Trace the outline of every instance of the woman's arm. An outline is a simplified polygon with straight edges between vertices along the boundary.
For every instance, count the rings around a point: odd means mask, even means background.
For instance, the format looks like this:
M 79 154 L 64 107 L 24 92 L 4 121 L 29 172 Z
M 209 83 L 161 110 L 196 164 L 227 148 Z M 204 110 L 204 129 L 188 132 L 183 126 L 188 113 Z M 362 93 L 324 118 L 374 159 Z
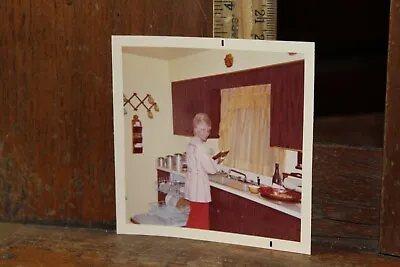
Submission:
M 220 169 L 220 168 L 216 161 L 212 159 L 213 158 L 209 155 L 207 153 L 204 146 L 200 145 L 196 150 L 197 154 L 197 157 L 200 161 L 201 166 L 205 169 L 207 173 L 212 174 L 213 174 L 217 173 Z

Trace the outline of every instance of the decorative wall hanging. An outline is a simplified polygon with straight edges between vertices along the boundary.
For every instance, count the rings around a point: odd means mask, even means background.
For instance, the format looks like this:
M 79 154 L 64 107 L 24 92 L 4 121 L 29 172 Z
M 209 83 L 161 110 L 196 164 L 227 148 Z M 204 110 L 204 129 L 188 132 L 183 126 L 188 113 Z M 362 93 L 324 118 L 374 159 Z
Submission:
M 159 112 L 159 108 L 157 104 L 154 100 L 152 96 L 149 94 L 148 94 L 142 99 L 136 94 L 138 93 L 134 93 L 130 96 L 132 97 L 126 98 L 125 94 L 124 96 L 123 94 L 124 106 L 124 114 L 127 114 L 127 112 L 125 108 L 125 105 L 129 104 L 133 109 L 134 111 L 138 111 L 138 108 L 142 105 L 147 111 L 147 116 L 151 119 L 154 117 L 152 111 L 150 110 L 154 109 L 157 112 Z M 134 98 L 135 98 L 140 102 L 135 106 L 133 105 L 131 101 Z M 148 103 L 150 106 L 148 107 L 145 102 L 147 99 Z
M 224 59 L 224 60 L 226 67 L 230 68 L 231 67 L 233 66 L 233 56 L 231 54 L 227 54 Z
M 143 143 L 142 128 L 142 124 L 140 120 L 139 119 L 138 115 L 133 115 L 132 124 L 132 130 L 133 150 L 133 154 L 139 154 L 143 153 Z

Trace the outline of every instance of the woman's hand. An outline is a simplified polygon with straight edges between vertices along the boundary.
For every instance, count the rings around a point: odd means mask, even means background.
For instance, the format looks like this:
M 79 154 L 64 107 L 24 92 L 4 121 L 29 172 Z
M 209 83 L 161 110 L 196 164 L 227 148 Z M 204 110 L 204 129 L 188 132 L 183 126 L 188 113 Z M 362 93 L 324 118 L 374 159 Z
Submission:
M 224 160 L 224 157 L 221 157 L 217 159 L 217 164 L 221 164 Z

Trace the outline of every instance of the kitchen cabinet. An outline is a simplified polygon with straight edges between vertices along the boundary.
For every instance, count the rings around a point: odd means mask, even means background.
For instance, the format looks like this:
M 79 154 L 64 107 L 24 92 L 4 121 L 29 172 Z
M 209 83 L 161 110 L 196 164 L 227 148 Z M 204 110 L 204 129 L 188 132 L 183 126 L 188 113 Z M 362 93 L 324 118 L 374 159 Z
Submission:
M 204 102 L 203 98 L 204 88 L 204 84 L 197 79 L 193 80 L 188 80 L 176 82 L 172 82 L 172 98 L 173 120 L 173 129 L 175 135 L 191 136 L 193 132 L 192 127 L 192 120 L 196 113 L 200 112 L 204 112 Z
M 219 138 L 220 106 L 220 90 L 212 90 L 207 87 L 207 78 L 199 78 L 195 79 L 171 82 L 173 119 L 173 132 L 175 135 L 188 136 L 193 136 L 193 126 L 192 122 L 195 115 L 201 112 L 208 114 L 212 122 L 212 127 L 209 138 Z
M 301 220 L 297 218 L 247 199 L 243 198 L 222 190 L 212 187 L 211 189 L 212 201 L 210 204 L 210 230 L 250 235 L 294 241 L 300 241 Z
M 288 64 L 278 65 L 271 69 L 271 77 L 273 77 L 271 85 L 271 117 L 270 140 L 270 147 L 278 147 L 302 151 L 303 135 L 304 94 L 304 61 Z
M 271 84 L 271 111 L 270 146 L 302 151 L 303 135 L 304 84 L 304 60 L 251 69 L 235 72 L 198 78 L 172 82 L 173 126 L 174 134 L 188 136 L 192 136 L 192 119 L 197 112 L 205 112 L 210 116 L 213 126 L 210 134 L 210 138 L 219 138 L 219 129 L 221 100 L 220 91 L 221 89 L 262 84 Z

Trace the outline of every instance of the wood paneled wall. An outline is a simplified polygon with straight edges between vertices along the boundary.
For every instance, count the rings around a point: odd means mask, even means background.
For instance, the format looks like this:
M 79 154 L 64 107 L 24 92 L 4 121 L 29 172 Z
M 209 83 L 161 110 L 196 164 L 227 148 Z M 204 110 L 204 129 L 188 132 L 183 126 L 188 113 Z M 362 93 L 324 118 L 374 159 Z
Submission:
M 0 2 L 1 31 L 0 46 L 1 56 L 0 95 L 0 221 L 37 222 L 112 227 L 115 223 L 114 166 L 112 96 L 111 35 L 116 34 L 199 36 L 212 36 L 212 1 L 103 0 L 94 1 L 54 0 L 6 0 Z
M 382 200 L 381 233 L 380 243 L 381 247 L 381 252 L 393 255 L 400 256 L 400 163 L 400 74 L 400 0 L 391 0 L 389 46 L 387 83 L 386 106 L 385 137 L 384 142 L 385 147 L 384 152 L 384 166 L 383 179 Z
M 352 248 L 363 250 L 377 251 L 379 238 L 381 188 L 382 178 L 382 161 L 383 151 L 379 148 L 364 148 L 326 144 L 314 144 L 313 159 L 312 218 L 312 241 L 320 243 L 324 243 L 333 246 Z

